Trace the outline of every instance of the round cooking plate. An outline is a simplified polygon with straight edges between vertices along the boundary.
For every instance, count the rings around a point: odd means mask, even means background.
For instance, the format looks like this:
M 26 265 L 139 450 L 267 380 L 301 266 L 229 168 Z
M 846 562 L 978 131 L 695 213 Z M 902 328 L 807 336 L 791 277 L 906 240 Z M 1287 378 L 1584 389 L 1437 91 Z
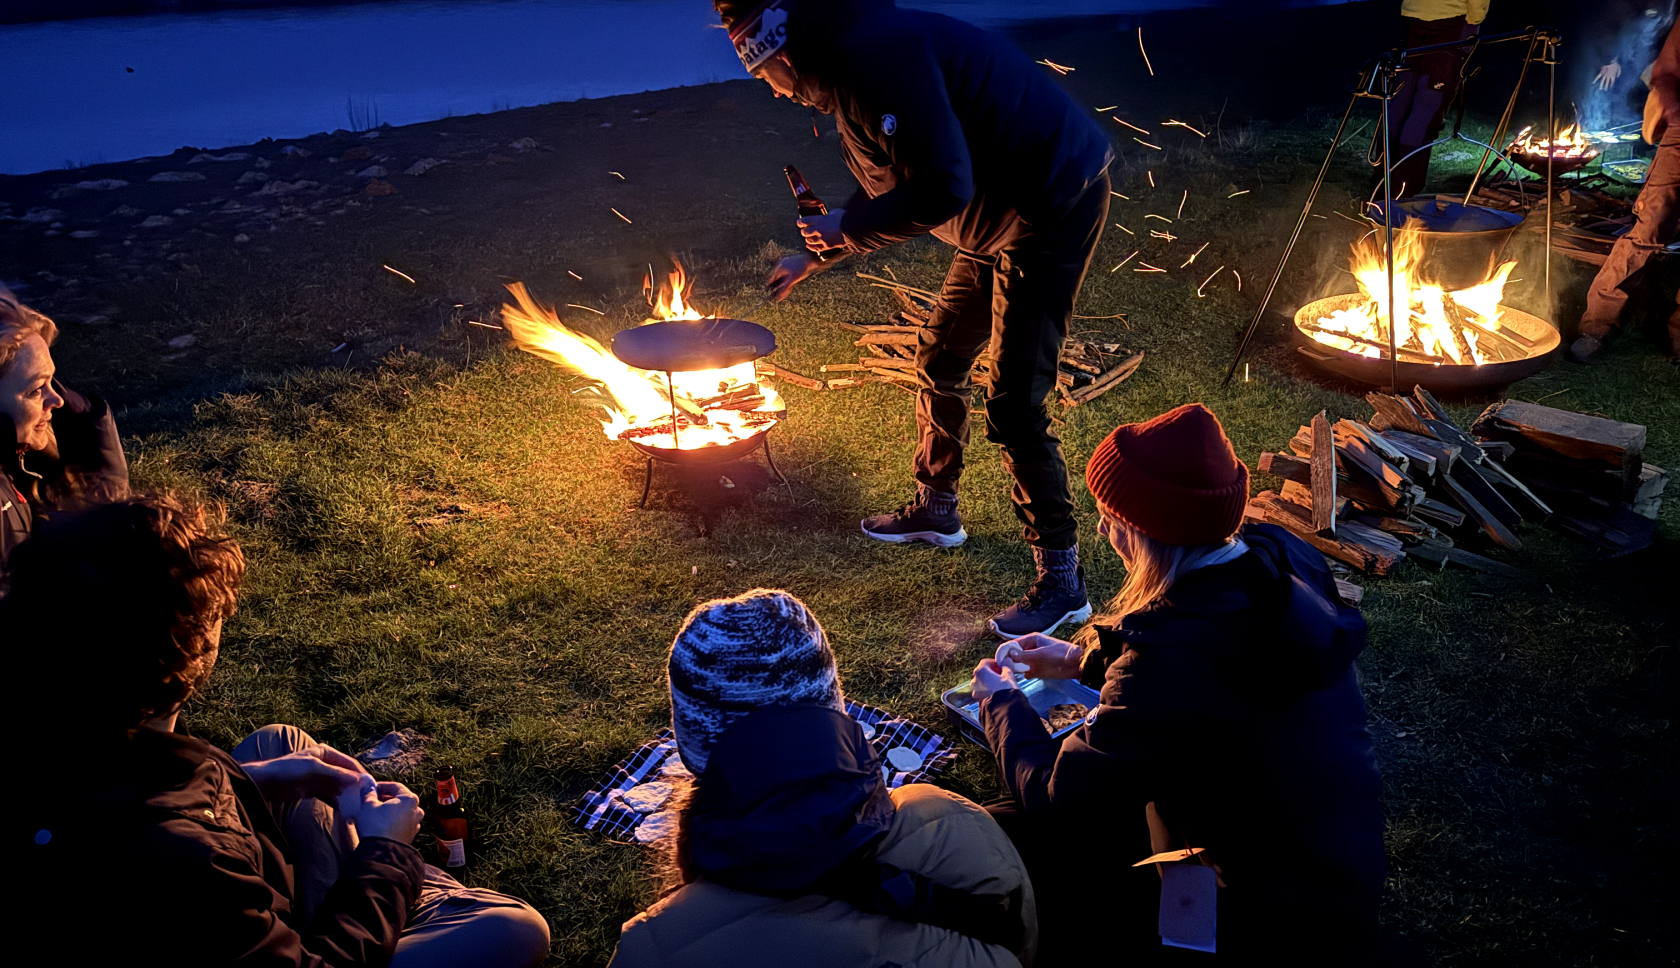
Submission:
M 659 321 L 621 331 L 612 338 L 611 349 L 615 357 L 627 365 L 641 369 L 663 371 L 691 371 L 723 368 L 738 365 L 769 355 L 777 348 L 774 334 L 763 326 L 747 321 L 728 319 Z

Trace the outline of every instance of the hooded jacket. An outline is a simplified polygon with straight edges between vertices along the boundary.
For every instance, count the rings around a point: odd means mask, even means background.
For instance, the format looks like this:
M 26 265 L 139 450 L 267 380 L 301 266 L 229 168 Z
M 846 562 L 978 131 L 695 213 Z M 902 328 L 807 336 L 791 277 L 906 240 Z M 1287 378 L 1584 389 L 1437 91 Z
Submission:
M 1367 942 L 1384 874 L 1380 780 L 1353 661 L 1365 645 L 1365 622 L 1357 610 L 1341 602 L 1320 554 L 1275 525 L 1251 525 L 1242 530 L 1248 553 L 1181 577 L 1158 603 L 1126 617 L 1118 628 L 1098 629 L 1099 645 L 1084 658 L 1087 685 L 1100 679 L 1101 701 L 1083 726 L 1056 744 L 1019 690 L 999 693 L 982 702 L 981 714 L 1004 781 L 1024 811 L 1056 830 L 1093 830 L 1112 875 L 1100 882 L 1126 924 L 1104 932 L 1132 931 L 1134 942 L 1152 944 L 1160 885 L 1153 869 L 1128 867 L 1152 853 L 1144 809 L 1152 801 L 1174 836 L 1173 847 L 1204 847 L 1226 883 L 1217 903 L 1221 952 L 1307 949 L 1343 954 Z
M 1099 177 L 1113 158 L 1112 147 L 1102 129 L 1038 65 L 1003 38 L 942 14 L 897 9 L 891 0 L 826 0 L 794 3 L 788 21 L 788 56 L 801 75 L 813 78 L 811 100 L 836 118 L 846 162 L 862 188 L 846 207 L 840 230 L 852 251 L 870 251 L 927 233 L 973 253 L 995 255 L 1027 226 L 1055 224 Z
M 1037 929 L 1032 890 L 1022 863 L 1005 835 L 980 807 L 929 785 L 906 786 L 887 794 L 878 761 L 855 721 L 828 707 L 796 706 L 764 709 L 733 725 L 719 737 L 681 825 L 679 853 L 690 882 L 624 925 L 613 967 L 730 965 L 734 968 L 798 965 L 802 968 L 879 968 L 883 965 L 1010 966 L 1030 963 Z M 937 923 L 970 919 L 977 913 L 991 921 L 980 931 L 1011 935 L 1013 944 L 989 943 Z
M 343 861 L 338 878 L 309 923 L 299 923 L 293 910 L 294 870 L 289 846 L 255 784 L 228 754 L 192 737 L 139 727 L 107 749 L 77 747 L 78 761 L 94 764 L 54 782 L 32 774 L 43 795 L 23 798 L 11 822 L 14 854 L 24 860 L 19 882 L 29 886 L 16 920 L 23 933 L 16 948 L 67 963 L 119 963 L 126 966 L 243 966 L 247 968 L 331 968 L 386 964 L 421 891 L 425 862 L 413 846 L 382 838 L 365 838 Z
M 97 396 L 81 394 L 54 381 L 54 389 L 66 402 L 51 415 L 55 444 L 50 452 L 24 453 L 18 447 L 15 427 L 8 416 L 0 415 L 0 567 L 4 564 L 11 550 L 32 532 L 36 515 L 48 508 L 57 508 L 83 500 L 122 498 L 128 489 L 128 469 L 110 407 Z

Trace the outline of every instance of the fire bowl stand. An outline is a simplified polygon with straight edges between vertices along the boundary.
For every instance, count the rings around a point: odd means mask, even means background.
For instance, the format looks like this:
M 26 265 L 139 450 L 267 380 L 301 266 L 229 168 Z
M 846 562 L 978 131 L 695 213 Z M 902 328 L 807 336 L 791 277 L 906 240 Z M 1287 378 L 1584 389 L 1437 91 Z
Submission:
M 791 484 L 775 465 L 769 445 L 769 434 L 775 427 L 770 427 L 750 438 L 717 447 L 689 450 L 677 450 L 666 448 L 657 448 L 635 441 L 628 442 L 646 458 L 644 487 L 636 507 L 643 510 L 651 492 L 656 462 L 687 466 L 733 464 L 756 450 L 761 450 L 768 469 L 792 496 Z
M 1461 41 L 1388 51 L 1371 62 L 1360 77 L 1332 140 L 1307 198 L 1261 300 L 1220 385 L 1228 385 L 1258 329 L 1319 194 L 1355 108 L 1362 97 L 1381 101 L 1380 134 L 1383 149 L 1382 182 L 1388 285 L 1388 328 L 1391 389 L 1400 387 L 1398 354 L 1395 345 L 1394 264 L 1393 249 L 1394 215 L 1392 173 L 1395 164 L 1389 142 L 1391 101 L 1397 92 L 1396 77 L 1410 59 L 1423 54 L 1469 47 L 1461 72 L 1460 98 L 1470 60 L 1479 47 L 1520 40 L 1527 43 L 1519 73 L 1496 129 L 1485 149 L 1464 201 L 1467 206 L 1497 144 L 1503 142 L 1531 63 L 1541 63 L 1548 67 L 1548 137 L 1555 137 L 1555 73 L 1560 35 L 1549 27 L 1530 27 L 1524 30 L 1488 36 L 1474 35 Z M 1545 248 L 1545 286 L 1549 317 L 1553 316 L 1551 309 L 1552 198 L 1555 172 L 1548 152 L 1546 179 Z

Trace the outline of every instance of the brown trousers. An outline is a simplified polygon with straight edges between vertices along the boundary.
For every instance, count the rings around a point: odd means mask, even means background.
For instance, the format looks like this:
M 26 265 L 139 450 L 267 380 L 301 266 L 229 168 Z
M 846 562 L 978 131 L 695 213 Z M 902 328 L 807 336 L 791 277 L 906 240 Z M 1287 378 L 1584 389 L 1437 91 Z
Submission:
M 1586 308 L 1580 323 L 1580 334 L 1602 338 L 1621 328 L 1629 297 L 1643 276 L 1650 275 L 1646 267 L 1652 258 L 1680 235 L 1680 129 L 1671 126 L 1662 137 L 1643 188 L 1634 205 L 1635 223 L 1616 243 L 1590 286 Z M 1680 358 L 1680 293 L 1676 294 L 1677 303 L 1669 316 L 1667 325 L 1672 353 Z

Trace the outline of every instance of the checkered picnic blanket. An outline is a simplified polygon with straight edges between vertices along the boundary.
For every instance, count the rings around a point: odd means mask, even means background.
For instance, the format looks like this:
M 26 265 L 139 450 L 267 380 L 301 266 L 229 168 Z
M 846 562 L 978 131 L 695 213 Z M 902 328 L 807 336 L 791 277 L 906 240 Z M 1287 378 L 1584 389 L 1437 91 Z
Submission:
M 670 792 L 653 786 L 689 776 L 678 755 L 673 732 L 667 727 L 610 770 L 572 809 L 572 821 L 583 829 L 598 831 L 619 842 L 652 842 L 670 832 L 673 819 L 661 809 Z M 878 708 L 846 701 L 846 712 L 860 723 L 882 763 L 883 775 L 889 789 L 912 783 L 929 782 L 949 769 L 957 754 L 956 746 L 938 733 Z M 902 746 L 920 757 L 921 768 L 902 772 L 890 764 L 887 753 Z M 625 798 L 640 786 L 650 796 Z

